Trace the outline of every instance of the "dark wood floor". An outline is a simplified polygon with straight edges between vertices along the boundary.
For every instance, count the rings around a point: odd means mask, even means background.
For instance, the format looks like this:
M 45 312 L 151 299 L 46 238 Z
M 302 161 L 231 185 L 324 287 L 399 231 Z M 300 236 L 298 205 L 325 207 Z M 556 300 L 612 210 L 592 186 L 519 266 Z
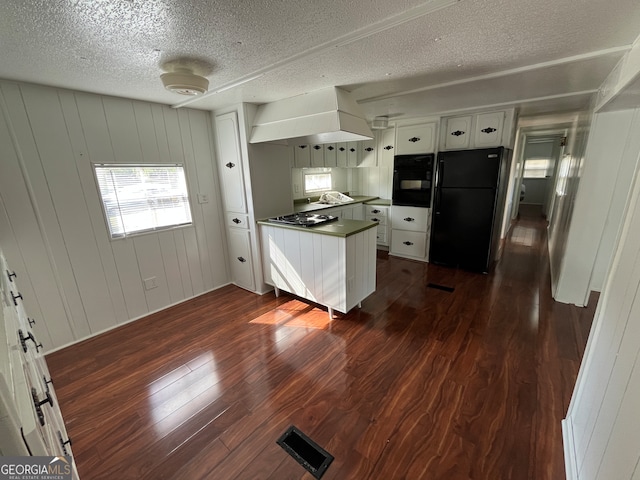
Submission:
M 276 300 L 271 293 L 261 297 L 229 286 L 48 356 L 50 366 L 82 479 L 287 479 L 312 478 L 274 442 L 293 423 L 336 457 L 323 479 L 564 479 L 561 427 L 579 367 L 597 298 L 584 310 L 551 301 L 544 223 L 541 219 L 521 218 L 506 244 L 503 258 L 493 274 L 481 275 L 394 258 L 379 252 L 377 290 L 357 309 L 329 324 L 327 312 L 285 294 Z M 428 287 L 429 282 L 455 288 L 453 293 Z

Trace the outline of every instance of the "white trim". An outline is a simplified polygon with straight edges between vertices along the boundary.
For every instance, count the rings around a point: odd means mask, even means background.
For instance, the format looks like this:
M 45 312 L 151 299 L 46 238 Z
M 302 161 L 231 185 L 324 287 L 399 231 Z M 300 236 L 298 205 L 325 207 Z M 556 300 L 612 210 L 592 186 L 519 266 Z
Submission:
M 631 49 L 631 45 L 616 47 L 563 58 L 531 65 L 501 71 L 438 84 L 418 88 L 384 95 L 357 100 L 359 104 L 373 102 L 410 94 L 420 93 L 425 91 L 459 85 L 472 82 L 496 78 L 530 71 L 589 59 L 616 53 L 627 52 Z
M 568 480 L 578 480 L 578 471 L 575 454 L 575 447 L 573 439 L 573 430 L 570 417 L 567 417 L 561 422 L 562 426 L 563 442 L 566 478 Z

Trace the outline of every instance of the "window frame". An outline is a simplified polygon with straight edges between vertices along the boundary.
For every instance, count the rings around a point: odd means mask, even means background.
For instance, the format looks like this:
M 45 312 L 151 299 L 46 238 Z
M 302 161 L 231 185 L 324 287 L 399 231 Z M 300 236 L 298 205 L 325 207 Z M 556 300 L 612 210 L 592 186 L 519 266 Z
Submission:
M 184 163 L 170 163 L 91 163 L 98 201 L 100 205 L 107 234 L 110 241 L 116 241 L 139 236 L 163 232 L 185 228 L 194 227 L 194 221 L 191 190 L 190 188 L 187 168 Z M 183 169 L 187 199 L 186 203 L 189 211 L 190 221 L 187 223 L 174 224 L 166 226 L 150 228 L 133 232 L 125 232 L 122 234 L 112 234 L 110 226 L 109 218 L 102 195 L 97 169 L 101 167 L 132 168 L 161 167 L 179 167 Z

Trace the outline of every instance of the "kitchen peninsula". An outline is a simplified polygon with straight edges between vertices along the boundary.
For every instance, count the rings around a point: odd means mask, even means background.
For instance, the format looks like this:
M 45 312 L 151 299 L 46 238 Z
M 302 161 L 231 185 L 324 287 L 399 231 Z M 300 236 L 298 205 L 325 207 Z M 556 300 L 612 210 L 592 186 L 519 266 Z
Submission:
M 376 222 L 361 220 L 338 219 L 339 220 L 310 227 L 281 224 L 268 221 L 259 221 L 262 245 L 264 280 L 267 284 L 274 286 L 277 295 L 283 290 L 327 307 L 331 319 L 335 310 L 346 313 L 375 291 L 376 273 Z

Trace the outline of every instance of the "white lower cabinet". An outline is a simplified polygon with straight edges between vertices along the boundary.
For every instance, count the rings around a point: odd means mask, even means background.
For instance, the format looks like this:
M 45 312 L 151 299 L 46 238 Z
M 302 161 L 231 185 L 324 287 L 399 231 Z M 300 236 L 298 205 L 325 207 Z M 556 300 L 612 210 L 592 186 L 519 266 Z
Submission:
M 419 207 L 391 206 L 391 237 L 390 254 L 393 255 L 426 262 L 428 257 L 428 235 L 430 223 L 430 209 Z
M 250 238 L 251 232 L 247 230 L 233 228 L 228 230 L 229 250 L 230 257 L 229 257 L 232 279 L 234 284 L 252 291 L 255 290 L 255 282 L 254 280 Z
M 24 309 L 22 297 L 18 287 L 18 280 L 0 252 L 0 295 L 5 301 L 0 303 L 0 451 L 4 456 L 57 456 L 70 455 L 72 460 L 71 469 L 73 479 L 79 479 L 73 457 L 70 439 L 67 435 L 64 421 L 58 403 L 53 384 L 43 353 L 43 346 L 33 328 L 38 320 L 29 317 Z
M 388 232 L 389 228 L 388 207 L 376 205 L 364 205 L 365 213 L 365 220 L 372 221 L 378 223 L 377 234 L 377 244 L 379 245 L 388 246 L 389 233 Z
M 346 237 L 341 237 L 316 233 L 299 229 L 284 228 L 261 223 L 261 232 L 264 280 L 267 284 L 338 311 L 346 313 L 375 291 L 376 269 L 376 229 L 372 228 Z

